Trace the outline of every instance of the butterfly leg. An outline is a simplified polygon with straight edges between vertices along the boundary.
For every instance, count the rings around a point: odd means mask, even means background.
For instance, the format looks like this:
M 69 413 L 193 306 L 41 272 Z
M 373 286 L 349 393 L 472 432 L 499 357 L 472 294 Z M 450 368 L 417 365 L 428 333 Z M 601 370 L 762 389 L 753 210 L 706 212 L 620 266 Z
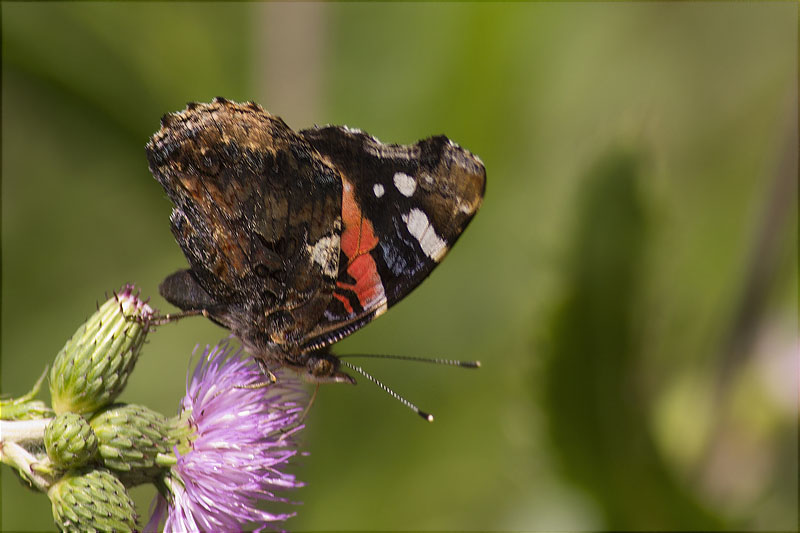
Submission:
M 148 324 L 158 326 L 173 322 L 175 322 L 184 318 L 201 315 L 209 319 L 209 312 L 205 309 L 194 309 L 192 310 L 185 311 L 178 313 L 168 313 L 164 315 L 159 315 L 151 317 L 147 320 Z
M 320 383 L 317 383 L 311 398 L 308 404 L 302 413 L 298 421 L 300 422 L 304 421 L 311 408 L 314 403 L 317 396 L 318 391 L 320 387 Z
M 245 389 L 258 389 L 267 387 L 277 382 L 278 380 L 274 373 L 268 368 L 266 361 L 260 358 L 255 358 L 256 361 L 261 371 L 266 378 L 266 380 L 246 385 L 242 385 L 236 386 L 236 388 Z

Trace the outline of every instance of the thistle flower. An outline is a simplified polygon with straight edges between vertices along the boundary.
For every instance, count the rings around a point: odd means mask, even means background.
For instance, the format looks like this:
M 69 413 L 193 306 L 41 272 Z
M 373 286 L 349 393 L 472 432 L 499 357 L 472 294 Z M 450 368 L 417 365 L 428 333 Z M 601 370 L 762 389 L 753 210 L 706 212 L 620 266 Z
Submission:
M 281 470 L 297 452 L 294 437 L 302 427 L 300 421 L 305 395 L 298 381 L 283 375 L 277 383 L 264 386 L 265 377 L 252 358 L 223 344 L 210 350 L 206 349 L 187 386 L 187 392 L 181 404 L 181 413 L 175 420 L 174 434 L 180 443 L 175 447 L 176 463 L 163 478 L 153 515 L 146 530 L 155 530 L 167 514 L 164 531 L 227 531 L 240 530 L 249 522 L 263 528 L 272 522 L 285 520 L 295 514 L 273 514 L 258 508 L 258 501 L 285 502 L 275 491 L 293 489 L 303 485 L 293 476 Z

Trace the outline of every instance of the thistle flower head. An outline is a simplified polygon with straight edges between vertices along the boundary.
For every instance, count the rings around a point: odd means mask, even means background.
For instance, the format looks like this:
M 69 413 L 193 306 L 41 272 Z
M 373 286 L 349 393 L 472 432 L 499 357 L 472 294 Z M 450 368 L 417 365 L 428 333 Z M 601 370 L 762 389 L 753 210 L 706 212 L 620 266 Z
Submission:
M 153 528 L 166 516 L 165 531 L 238 531 L 251 522 L 263 527 L 272 522 L 285 520 L 293 514 L 273 514 L 258 508 L 258 501 L 287 501 L 275 492 L 299 487 L 303 484 L 282 470 L 297 451 L 293 436 L 303 427 L 300 422 L 305 394 L 298 381 L 284 375 L 277 383 L 259 387 L 266 379 L 253 359 L 239 351 L 234 352 L 226 344 L 206 351 L 190 379 L 174 431 L 181 443 L 174 448 L 178 460 L 165 477 L 154 515 L 148 528 Z

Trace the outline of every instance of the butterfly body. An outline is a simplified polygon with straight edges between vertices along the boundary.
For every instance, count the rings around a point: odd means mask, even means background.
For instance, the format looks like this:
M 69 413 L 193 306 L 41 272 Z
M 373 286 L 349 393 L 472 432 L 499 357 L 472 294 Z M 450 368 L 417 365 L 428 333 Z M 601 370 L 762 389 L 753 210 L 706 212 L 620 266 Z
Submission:
M 245 349 L 271 369 L 290 367 L 304 372 L 311 381 L 354 381 L 338 369 L 338 358 L 326 353 L 330 345 L 376 318 L 418 285 L 441 260 L 480 206 L 485 184 L 485 171 L 479 159 L 441 135 L 408 146 L 383 144 L 363 132 L 344 127 L 325 126 L 294 132 L 281 120 L 252 103 L 238 104 L 219 98 L 208 104 L 190 104 L 186 110 L 163 117 L 162 127 L 147 144 L 148 166 L 173 203 L 171 229 L 190 265 L 166 278 L 159 288 L 164 298 L 185 311 L 202 311 L 241 340 Z

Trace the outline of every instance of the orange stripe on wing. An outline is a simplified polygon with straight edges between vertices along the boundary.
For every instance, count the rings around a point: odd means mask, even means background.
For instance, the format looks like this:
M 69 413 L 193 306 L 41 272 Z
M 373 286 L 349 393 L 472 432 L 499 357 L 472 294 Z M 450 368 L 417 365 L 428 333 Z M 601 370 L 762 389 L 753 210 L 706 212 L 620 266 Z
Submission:
M 354 198 L 352 184 L 343 176 L 342 210 L 343 230 L 341 238 L 341 248 L 348 260 L 347 273 L 355 280 L 355 284 L 336 282 L 339 288 L 353 291 L 364 311 L 385 302 L 385 291 L 378 273 L 376 264 L 369 252 L 377 246 L 378 242 L 371 221 L 365 218 Z M 345 305 L 346 310 L 352 314 L 352 308 L 348 301 Z
M 375 235 L 371 221 L 364 219 L 361 211 L 353 196 L 352 186 L 347 180 L 343 178 L 342 216 L 344 228 L 341 238 L 341 245 L 351 264 L 359 256 L 368 253 L 378 245 L 378 239 Z
M 348 314 L 353 315 L 354 311 L 347 297 L 341 294 L 334 292 L 333 296 L 339 300 L 343 305 Z

